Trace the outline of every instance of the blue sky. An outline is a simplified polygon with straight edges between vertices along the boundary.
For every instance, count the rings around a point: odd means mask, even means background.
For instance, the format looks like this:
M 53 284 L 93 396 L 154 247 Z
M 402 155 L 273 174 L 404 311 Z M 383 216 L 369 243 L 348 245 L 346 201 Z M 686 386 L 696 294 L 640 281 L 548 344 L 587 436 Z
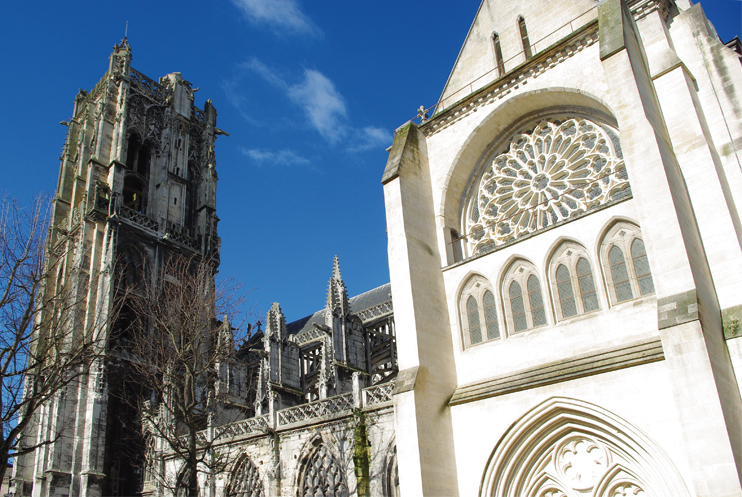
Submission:
M 339 256 L 343 275 L 351 296 L 389 282 L 381 176 L 394 129 L 415 116 L 419 105 L 431 106 L 437 100 L 479 4 L 479 0 L 426 0 L 355 2 L 335 0 L 272 0 L 150 1 L 130 0 L 126 2 L 65 1 L 8 1 L 0 3 L 0 42 L 4 76 L 0 81 L 0 94 L 4 95 L 0 134 L 3 152 L 1 189 L 23 200 L 55 188 L 66 128 L 57 123 L 70 117 L 78 88 L 90 90 L 105 72 L 112 46 L 122 38 L 127 20 L 134 68 L 154 79 L 177 70 L 197 88 L 197 106 L 210 97 L 218 110 L 218 126 L 231 134 L 217 140 L 218 204 L 222 242 L 222 274 L 243 281 L 258 314 L 263 316 L 273 301 L 278 301 L 290 321 L 322 308 L 334 254 Z M 708 0 L 701 3 L 725 42 L 742 31 L 742 0 Z

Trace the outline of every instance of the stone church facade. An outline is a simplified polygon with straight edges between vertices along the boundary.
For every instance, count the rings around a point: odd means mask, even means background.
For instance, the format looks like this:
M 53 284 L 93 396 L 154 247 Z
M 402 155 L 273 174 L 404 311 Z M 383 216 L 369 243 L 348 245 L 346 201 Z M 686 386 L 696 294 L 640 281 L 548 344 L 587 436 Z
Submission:
M 557 496 L 742 496 L 742 419 L 739 322 L 742 257 L 742 155 L 742 67 L 738 51 L 721 43 L 700 7 L 686 0 L 561 0 L 546 2 L 483 0 L 432 117 L 398 129 L 384 176 L 391 281 L 397 330 L 399 375 L 394 400 L 401 495 Z
M 217 443 L 234 461 L 224 473 L 200 479 L 202 496 L 313 495 L 474 495 L 503 497 L 742 496 L 742 402 L 738 378 L 742 373 L 742 221 L 742 68 L 739 42 L 723 45 L 699 5 L 686 0 L 557 0 L 550 2 L 483 0 L 435 109 L 397 129 L 383 176 L 391 283 L 349 299 L 335 259 L 323 310 L 288 325 L 278 304 L 272 306 L 261 330 L 240 351 L 253 366 L 255 383 L 245 392 L 234 370 L 220 371 L 219 389 L 249 399 L 253 407 L 238 421 L 210 426 L 198 436 Z M 78 94 L 62 164 L 52 240 L 75 248 L 66 267 L 71 278 L 99 278 L 80 287 L 91 294 L 87 305 L 107 308 L 102 279 L 116 270 L 115 260 L 134 265 L 160 260 L 168 251 L 218 255 L 214 142 L 219 131 L 210 101 L 203 112 L 194 107 L 191 86 L 175 73 L 155 82 L 131 69 L 128 44 L 116 46 L 108 73 L 90 94 Z M 142 461 L 116 461 L 113 367 L 103 362 L 93 365 L 88 380 L 40 412 L 38 430 L 26 436 L 40 438 L 63 419 L 74 419 L 64 438 L 17 462 L 14 475 L 15 495 L 170 495 L 161 477 L 180 474 L 182 464 L 157 437 L 146 436 Z

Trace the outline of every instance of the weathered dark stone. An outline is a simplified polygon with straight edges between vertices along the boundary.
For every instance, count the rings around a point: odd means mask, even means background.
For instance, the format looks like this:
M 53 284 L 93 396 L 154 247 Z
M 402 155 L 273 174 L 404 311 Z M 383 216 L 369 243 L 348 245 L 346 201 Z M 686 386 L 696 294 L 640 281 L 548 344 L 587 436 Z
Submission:
M 690 291 L 659 299 L 657 303 L 658 315 L 658 324 L 659 330 L 689 322 L 694 321 L 699 319 L 698 304 L 696 290 L 690 290 Z

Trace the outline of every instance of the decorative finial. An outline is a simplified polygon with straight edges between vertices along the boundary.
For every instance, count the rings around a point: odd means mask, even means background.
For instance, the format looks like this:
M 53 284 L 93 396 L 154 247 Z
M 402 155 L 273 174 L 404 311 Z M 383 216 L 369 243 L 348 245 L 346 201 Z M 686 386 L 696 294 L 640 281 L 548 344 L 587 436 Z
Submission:
M 421 123 L 425 123 L 428 119 L 428 115 L 423 105 L 421 105 L 418 110 L 418 115 L 421 119 Z
M 336 279 L 341 279 L 340 267 L 339 266 L 339 260 L 337 255 L 334 256 L 333 267 L 333 278 Z
M 124 40 L 128 39 L 127 38 L 128 32 L 128 21 L 127 19 L 125 29 L 125 33 Z

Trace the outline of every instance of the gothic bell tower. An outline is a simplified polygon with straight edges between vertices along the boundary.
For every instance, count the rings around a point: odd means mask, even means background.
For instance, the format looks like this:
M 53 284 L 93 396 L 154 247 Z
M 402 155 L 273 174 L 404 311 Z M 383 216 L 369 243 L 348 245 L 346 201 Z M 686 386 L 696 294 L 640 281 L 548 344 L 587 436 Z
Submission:
M 80 311 L 74 332 L 87 337 L 93 322 L 108 322 L 105 339 L 101 341 L 99 356 L 81 378 L 47 403 L 39 413 L 37 423 L 25 432 L 21 444 L 26 447 L 52 440 L 48 444 L 16 460 L 14 473 L 15 495 L 49 496 L 54 495 L 85 496 L 138 495 L 141 491 L 141 467 L 137 452 L 140 436 L 131 421 L 138 414 L 120 398 L 127 395 L 119 374 L 126 361 L 117 356 L 116 340 L 126 340 L 120 332 L 136 310 L 123 305 L 115 320 L 109 319 L 116 287 L 133 283 L 144 277 L 157 284 L 163 259 L 174 254 L 208 257 L 218 265 L 220 242 L 217 232 L 215 138 L 224 132 L 216 128 L 216 110 L 209 99 L 202 110 L 194 105 L 195 88 L 178 73 L 171 73 L 155 81 L 131 68 L 132 53 L 127 39 L 114 46 L 107 72 L 89 93 L 81 89 L 75 99 L 73 117 L 66 125 L 69 129 L 63 151 L 49 239 L 49 255 L 62 267 L 56 281 L 72 282 Z

